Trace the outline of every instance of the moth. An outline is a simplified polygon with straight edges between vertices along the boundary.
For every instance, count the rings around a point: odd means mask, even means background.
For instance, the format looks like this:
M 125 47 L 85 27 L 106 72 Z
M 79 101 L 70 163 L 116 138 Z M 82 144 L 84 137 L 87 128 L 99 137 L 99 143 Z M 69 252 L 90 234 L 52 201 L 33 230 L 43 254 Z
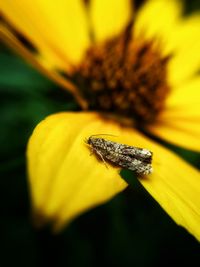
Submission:
M 111 163 L 117 166 L 134 171 L 136 174 L 141 175 L 147 175 L 152 173 L 153 169 L 151 164 L 152 162 L 152 157 L 153 153 L 147 149 L 122 144 L 108 140 L 103 138 L 99 138 L 94 136 L 90 136 L 86 141 L 86 142 L 90 147 L 91 151 L 97 155 L 105 162 L 106 160 Z

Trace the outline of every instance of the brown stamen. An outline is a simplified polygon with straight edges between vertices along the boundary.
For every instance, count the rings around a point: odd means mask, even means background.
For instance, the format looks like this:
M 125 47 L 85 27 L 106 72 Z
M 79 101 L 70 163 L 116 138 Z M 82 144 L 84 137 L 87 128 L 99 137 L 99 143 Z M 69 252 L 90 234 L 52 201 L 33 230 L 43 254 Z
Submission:
M 169 87 L 167 83 L 167 74 L 166 67 L 169 57 L 162 57 L 160 51 L 153 41 L 145 41 L 141 39 L 135 39 L 131 36 L 129 27 L 123 34 L 104 43 L 99 45 L 95 45 L 89 49 L 85 58 L 78 70 L 77 73 L 81 74 L 77 80 L 79 83 L 84 84 L 86 89 L 84 93 L 89 102 L 90 108 L 98 110 L 113 112 L 134 119 L 139 123 L 152 123 L 163 108 L 164 107 L 165 99 L 169 91 Z

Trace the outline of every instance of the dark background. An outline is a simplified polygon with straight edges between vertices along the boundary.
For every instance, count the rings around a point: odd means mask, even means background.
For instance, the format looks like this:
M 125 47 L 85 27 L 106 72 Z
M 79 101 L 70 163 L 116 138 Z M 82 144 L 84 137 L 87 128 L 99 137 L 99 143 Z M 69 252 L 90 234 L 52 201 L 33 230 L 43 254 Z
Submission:
M 37 229 L 33 227 L 30 216 L 30 203 L 26 173 L 25 158 L 25 151 L 28 138 L 38 122 L 48 115 L 58 111 L 75 110 L 79 109 L 72 97 L 45 78 L 2 45 L 0 45 L 0 114 L 1 118 L 0 141 L 1 150 L 0 159 L 0 237 L 0 266 L 17 266 L 26 267 L 50 265 L 57 266 L 166 266 L 174 265 L 179 266 L 185 265 L 190 266 L 197 266 L 200 259 L 199 243 L 182 228 L 177 226 L 135 179 L 129 179 L 130 173 L 126 171 L 122 175 L 130 183 L 130 187 L 106 204 L 91 210 L 75 220 L 71 225 L 58 235 L 51 234 L 49 228 Z M 189 151 L 165 144 L 196 167 L 200 160 L 200 155 Z M 200 5 L 198 1 L 187 1 L 187 13 L 199 9 Z

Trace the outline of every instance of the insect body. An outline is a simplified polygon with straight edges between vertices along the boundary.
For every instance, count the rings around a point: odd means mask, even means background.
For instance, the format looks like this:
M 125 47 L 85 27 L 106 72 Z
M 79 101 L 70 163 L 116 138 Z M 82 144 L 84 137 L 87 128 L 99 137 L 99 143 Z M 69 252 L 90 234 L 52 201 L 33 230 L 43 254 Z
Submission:
M 101 138 L 97 138 L 92 136 L 87 139 L 87 144 L 90 145 L 92 152 L 95 152 L 98 156 L 102 158 L 102 161 L 107 160 L 114 164 L 123 168 L 128 169 L 134 171 L 139 175 L 147 175 L 151 173 L 153 169 L 151 164 L 152 160 L 152 152 L 146 149 L 122 144 Z

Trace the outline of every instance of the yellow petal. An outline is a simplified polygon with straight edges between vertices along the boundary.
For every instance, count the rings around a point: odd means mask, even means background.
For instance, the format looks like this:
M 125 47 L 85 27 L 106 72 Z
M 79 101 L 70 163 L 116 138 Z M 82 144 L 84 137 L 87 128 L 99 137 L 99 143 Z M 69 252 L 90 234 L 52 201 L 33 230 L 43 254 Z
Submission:
M 20 55 L 25 58 L 25 60 L 33 66 L 50 79 L 55 82 L 59 85 L 72 93 L 77 101 L 83 109 L 87 109 L 87 104 L 85 100 L 83 99 L 79 93 L 79 92 L 78 88 L 69 81 L 66 77 L 64 79 L 60 73 L 56 71 L 52 65 L 41 57 L 25 48 L 23 44 L 5 27 L 2 25 L 0 25 L 0 40 L 1 40 L 14 50 Z
M 177 22 L 182 11 L 181 1 L 173 0 L 148 0 L 141 8 L 137 14 L 135 22 L 135 26 L 134 28 L 135 34 L 140 36 L 144 36 L 148 39 L 157 38 L 164 44 L 168 39 L 170 34 Z
M 177 145 L 196 151 L 200 151 L 200 108 L 199 110 L 200 102 L 200 77 L 196 77 L 196 78 L 180 86 L 172 91 L 171 94 L 167 100 L 166 107 L 160 116 L 156 124 L 148 126 L 148 130 L 155 135 L 165 140 Z
M 188 120 L 174 118 L 173 121 L 166 121 L 161 122 L 161 121 L 154 126 L 149 126 L 148 128 L 149 132 L 153 133 L 156 136 L 173 144 L 195 151 L 200 151 L 200 138 L 199 140 L 200 132 L 200 121 L 186 121 Z
M 95 113 L 62 113 L 51 116 L 46 119 L 37 126 L 30 140 L 28 147 L 28 165 L 34 210 L 49 220 L 53 220 L 56 228 L 61 227 L 86 210 L 92 207 L 103 203 L 125 188 L 126 184 L 124 180 L 119 177 L 119 168 L 108 167 L 108 170 L 102 161 L 98 161 L 95 155 L 90 156 L 90 151 L 85 143 L 85 139 L 94 134 L 112 134 L 117 135 L 117 141 L 121 143 L 126 143 L 126 137 L 123 138 L 125 132 L 130 132 L 131 144 L 143 147 L 149 147 L 150 142 L 136 132 L 135 133 L 131 130 L 125 129 L 116 124 L 102 119 Z
M 88 138 L 92 134 L 101 132 L 102 123 L 98 120 L 96 115 L 65 113 L 49 117 L 40 124 L 35 130 L 29 142 L 28 151 L 29 168 L 30 180 L 34 209 L 41 213 L 46 217 L 55 220 L 55 228 L 62 226 L 84 211 L 99 204 L 103 203 L 122 190 L 126 187 L 126 183 L 117 173 L 117 169 L 111 168 L 107 169 L 103 163 L 98 161 L 96 157 L 90 155 L 90 151 L 85 143 L 85 138 Z M 104 128 L 110 133 L 113 133 L 112 125 Z
M 199 109 L 200 103 L 200 76 L 198 76 L 188 81 L 171 91 L 171 93 L 168 98 L 166 102 L 166 107 L 161 117 L 169 120 L 175 118 L 191 120 L 200 120 L 200 107 Z
M 200 227 L 199 229 L 200 221 L 200 173 L 190 166 L 185 162 L 167 150 L 163 148 L 156 146 L 153 151 L 155 156 L 154 163 L 154 172 L 149 178 L 145 179 L 141 179 L 140 181 L 147 190 L 157 201 L 161 206 L 176 222 L 178 224 L 184 227 L 200 241 Z
M 200 221 L 200 172 L 195 169 L 173 153 L 166 149 L 153 142 L 147 147 L 153 152 L 153 168 L 154 172 L 146 178 L 141 178 L 140 181 L 146 189 L 155 199 L 168 214 L 174 219 L 176 223 L 184 227 L 200 241 L 200 227 L 199 229 Z M 132 140 L 131 134 L 125 134 L 126 142 L 131 144 Z
M 130 20 L 132 16 L 132 8 L 131 1 L 129 0 L 92 0 L 90 6 L 90 14 L 92 27 L 94 34 L 95 39 L 98 41 L 102 41 L 106 39 L 114 36 L 120 33 L 125 27 Z
M 28 146 L 28 165 L 30 180 L 30 184 L 34 209 L 44 217 L 54 221 L 55 228 L 61 227 L 72 219 L 88 209 L 106 201 L 126 187 L 126 183 L 118 176 L 118 169 L 110 165 L 106 168 L 103 162 L 98 160 L 95 155 L 90 155 L 90 152 L 83 140 L 93 134 L 112 134 L 116 135 L 113 141 L 150 149 L 154 153 L 153 162 L 154 173 L 145 178 L 140 178 L 141 182 L 144 186 L 176 222 L 186 228 L 196 237 L 200 240 L 200 231 L 199 227 L 200 219 L 200 203 L 199 199 L 200 191 L 200 177 L 199 172 L 171 152 L 148 139 L 133 129 L 122 127 L 112 121 L 100 118 L 96 113 L 85 113 L 61 113 L 49 117 L 39 124 L 34 131 Z
M 200 46 L 200 13 L 193 15 L 187 19 L 182 20 L 176 28 L 171 32 L 171 36 L 169 36 L 169 44 L 174 50 L 173 56 L 169 62 L 168 68 L 169 76 L 170 83 L 175 86 L 184 82 L 198 71 L 200 67 L 200 52 L 199 54 Z
M 54 1 L 40 0 L 30 1 L 22 0 L 18 1 L 6 0 L 2 0 L 0 9 L 3 15 L 22 33 L 50 60 L 55 63 L 56 66 L 65 69 L 65 62 L 75 63 L 79 62 L 89 44 L 89 37 L 86 13 L 84 9 L 84 3 L 80 0 L 67 0 L 69 1 L 61 0 Z

